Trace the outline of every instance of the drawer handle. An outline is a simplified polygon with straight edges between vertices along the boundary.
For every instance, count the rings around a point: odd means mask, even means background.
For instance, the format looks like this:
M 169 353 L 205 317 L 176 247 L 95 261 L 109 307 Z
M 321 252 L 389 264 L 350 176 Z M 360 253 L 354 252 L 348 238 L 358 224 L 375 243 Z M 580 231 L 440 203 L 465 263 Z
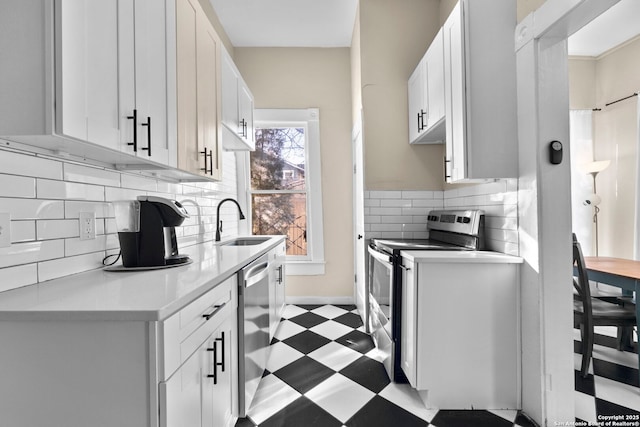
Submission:
M 212 313 L 208 314 L 203 314 L 202 317 L 204 317 L 207 321 L 211 319 L 214 316 L 221 310 L 223 309 L 226 304 L 226 302 L 225 302 L 220 305 L 215 305 L 214 308 L 215 309 Z

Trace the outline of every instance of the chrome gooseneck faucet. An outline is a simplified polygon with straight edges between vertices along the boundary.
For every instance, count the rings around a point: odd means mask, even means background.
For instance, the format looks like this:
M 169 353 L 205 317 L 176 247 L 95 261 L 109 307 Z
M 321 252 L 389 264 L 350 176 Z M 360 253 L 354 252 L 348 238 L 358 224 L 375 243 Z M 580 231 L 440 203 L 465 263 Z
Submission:
M 220 209 L 223 204 L 228 201 L 232 202 L 237 206 L 239 213 L 239 220 L 244 220 L 245 217 L 239 204 L 235 199 L 229 198 L 225 198 L 219 202 L 217 207 L 216 224 L 216 229 L 215 242 L 220 241 L 222 228 L 222 221 L 220 221 Z

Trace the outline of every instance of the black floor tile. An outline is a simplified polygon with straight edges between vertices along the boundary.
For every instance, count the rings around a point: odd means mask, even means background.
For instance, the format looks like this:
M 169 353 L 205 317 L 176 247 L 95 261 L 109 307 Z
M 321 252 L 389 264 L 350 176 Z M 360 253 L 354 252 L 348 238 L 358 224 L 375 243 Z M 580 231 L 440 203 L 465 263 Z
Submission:
M 429 426 L 428 422 L 419 418 L 400 407 L 379 396 L 376 396 L 370 401 L 350 419 L 345 424 L 349 427 L 389 427 L 393 426 L 404 427 L 416 427 Z
M 595 392 L 594 379 L 593 375 L 588 374 L 587 378 L 583 378 L 580 371 L 574 370 L 575 391 L 577 391 L 591 396 L 595 396 Z
M 331 342 L 331 340 L 327 338 L 308 330 L 302 332 L 286 339 L 282 341 L 286 344 L 301 352 L 302 353 L 307 354 Z
M 335 321 L 343 324 L 350 327 L 355 328 L 353 329 L 363 326 L 362 318 L 357 314 L 353 313 L 346 313 L 333 319 Z
M 440 410 L 432 420 L 431 423 L 438 427 L 467 427 L 471 426 L 476 427 L 512 427 L 514 424 L 502 418 L 487 411 L 483 411 L 479 410 L 475 411 L 463 410 Z
M 335 340 L 337 342 L 352 349 L 364 354 L 370 351 L 375 348 L 375 346 L 370 336 L 360 331 L 354 330 Z
M 295 305 L 298 307 L 310 311 L 323 306 L 323 304 L 305 304 L 301 305 Z
M 287 320 L 297 323 L 297 324 L 306 328 L 311 328 L 315 326 L 324 322 L 330 320 L 326 318 L 313 313 L 308 312 L 294 317 Z
M 336 307 L 349 311 L 355 310 L 356 308 L 356 306 L 352 304 L 349 304 L 345 305 L 333 305 Z
M 305 356 L 273 373 L 276 376 L 293 388 L 303 394 L 310 390 L 326 379 L 335 374 L 335 371 L 316 361 L 306 356 Z
M 248 417 L 246 418 L 238 418 L 237 423 L 236 421 L 235 427 L 257 427 L 256 424 L 254 424 Z
M 598 416 L 617 415 L 629 416 L 636 415 L 640 416 L 640 412 L 635 411 L 629 408 L 624 407 L 616 404 L 596 397 L 596 412 Z
M 262 423 L 259 427 L 341 427 L 342 423 L 303 395 L 289 405 Z
M 593 359 L 593 369 L 594 375 L 607 378 L 615 381 L 633 386 L 640 387 L 639 382 L 638 369 L 633 368 L 598 359 Z
M 340 373 L 346 377 L 363 386 L 375 393 L 379 393 L 391 382 L 382 363 L 368 357 L 363 356 L 341 370 Z

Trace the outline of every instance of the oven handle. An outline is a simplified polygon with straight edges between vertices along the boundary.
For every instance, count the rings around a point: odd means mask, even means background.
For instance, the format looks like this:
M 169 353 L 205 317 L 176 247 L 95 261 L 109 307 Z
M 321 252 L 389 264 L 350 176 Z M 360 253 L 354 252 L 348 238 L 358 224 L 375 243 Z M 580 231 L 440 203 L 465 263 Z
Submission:
M 368 252 L 371 256 L 379 261 L 390 264 L 392 264 L 392 257 L 388 255 L 384 254 L 369 246 L 368 248 Z

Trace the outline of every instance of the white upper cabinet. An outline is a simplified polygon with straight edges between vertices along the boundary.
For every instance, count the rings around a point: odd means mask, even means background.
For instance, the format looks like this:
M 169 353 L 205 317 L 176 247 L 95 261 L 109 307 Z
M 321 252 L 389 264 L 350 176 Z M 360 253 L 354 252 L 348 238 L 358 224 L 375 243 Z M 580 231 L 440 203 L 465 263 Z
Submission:
M 445 136 L 444 120 L 445 116 L 444 85 L 443 38 L 443 30 L 441 29 L 436 36 L 425 54 L 409 79 L 408 84 L 409 124 L 409 143 L 443 143 Z
M 227 52 L 223 48 L 222 63 L 222 132 L 223 148 L 226 150 L 255 150 L 255 145 L 254 126 L 253 121 L 254 99 L 250 90 L 244 81 L 232 59 Z
M 444 62 L 446 135 L 445 182 L 467 181 L 514 177 L 518 177 L 517 119 L 516 112 L 516 69 L 514 45 L 514 34 L 516 22 L 516 4 L 511 0 L 460 0 L 444 24 Z

